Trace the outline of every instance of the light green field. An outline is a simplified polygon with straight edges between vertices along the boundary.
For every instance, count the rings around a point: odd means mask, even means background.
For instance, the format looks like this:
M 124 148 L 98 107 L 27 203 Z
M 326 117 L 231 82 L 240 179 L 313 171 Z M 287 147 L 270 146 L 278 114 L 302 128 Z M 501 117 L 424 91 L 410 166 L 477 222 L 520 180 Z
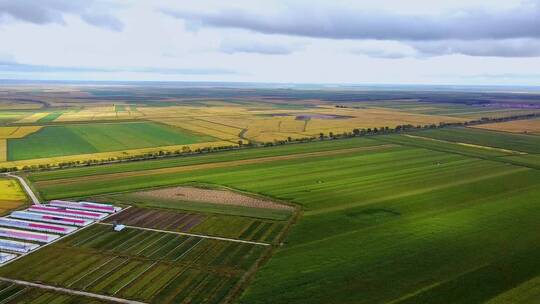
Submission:
M 80 124 L 44 127 L 39 131 L 20 139 L 8 139 L 8 160 L 19 160 L 91 153 L 115 151 L 172 145 L 188 144 L 211 141 L 215 139 L 208 136 L 200 136 L 187 131 L 155 123 L 143 122 L 133 123 Z
M 355 151 L 348 148 L 389 144 L 387 135 L 369 139 L 355 139 L 331 142 L 341 154 L 304 154 L 294 151 L 310 149 L 331 152 L 325 144 L 285 146 L 271 150 L 275 155 L 285 150 L 296 158 L 267 161 L 255 152 L 242 152 L 260 161 L 252 164 L 224 165 L 235 161 L 233 153 L 197 161 L 216 164 L 212 168 L 197 167 L 187 170 L 194 160 L 188 158 L 172 160 L 139 163 L 141 171 L 134 165 L 88 168 L 96 176 L 88 176 L 84 169 L 69 171 L 67 179 L 63 173 L 38 173 L 32 177 L 42 196 L 49 198 L 72 197 L 194 182 L 219 184 L 290 201 L 303 207 L 303 214 L 294 226 L 284 244 L 258 273 L 239 302 L 246 303 L 480 303 L 494 298 L 540 275 L 540 234 L 540 203 L 540 172 L 536 169 L 509 164 L 489 150 L 464 147 L 450 149 L 446 146 L 411 145 L 414 139 L 408 138 L 407 146 L 384 146 L 377 150 Z M 533 290 L 529 298 L 539 297 Z M 268 150 L 259 149 L 263 155 Z

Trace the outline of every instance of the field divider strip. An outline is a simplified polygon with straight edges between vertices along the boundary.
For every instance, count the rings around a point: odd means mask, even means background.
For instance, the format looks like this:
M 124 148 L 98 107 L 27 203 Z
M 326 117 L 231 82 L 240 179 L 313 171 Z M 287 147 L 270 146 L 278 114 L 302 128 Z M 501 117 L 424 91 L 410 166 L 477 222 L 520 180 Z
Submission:
M 91 274 L 100 269 L 104 266 L 111 262 L 113 260 L 117 258 L 117 256 L 115 256 L 103 263 L 99 266 L 96 268 L 94 268 L 85 273 L 84 274 L 84 275 L 79 278 L 71 283 L 67 285 L 67 287 L 71 287 L 72 286 L 86 277 Z
M 26 285 L 25 287 L 17 292 L 6 298 L 1 301 L 0 304 L 9 303 L 11 300 L 15 298 L 20 294 L 26 291 L 28 287 Z
M 0 276 L 0 281 L 10 282 L 21 285 L 43 289 L 53 290 L 53 291 L 75 295 L 89 297 L 107 301 L 119 303 L 134 304 L 146 304 L 143 302 L 129 300 L 121 298 L 103 295 L 87 292 L 58 287 L 42 284 L 25 281 L 6 278 Z
M 204 240 L 202 238 L 198 241 L 187 250 L 184 252 L 179 256 L 175 259 L 173 260 L 176 262 L 180 260 L 190 252 L 198 245 Z
M 150 269 L 158 263 L 158 261 L 156 261 L 149 266 L 142 272 L 133 278 L 129 281 L 114 292 L 113 295 L 115 295 L 119 292 L 124 288 L 131 284 L 132 283 L 137 279 L 139 278 Z
M 244 240 L 229 238 L 222 237 L 212 236 L 197 234 L 183 232 L 169 231 L 151 228 L 140 227 L 134 226 L 125 225 L 125 227 L 131 228 L 134 229 L 138 229 L 158 232 L 174 234 L 189 236 L 202 238 L 219 240 L 233 242 L 243 243 L 256 245 L 267 246 L 271 246 L 271 244 L 269 243 L 260 242 Z M 95 224 L 105 225 L 109 225 L 110 226 L 114 224 L 100 222 Z

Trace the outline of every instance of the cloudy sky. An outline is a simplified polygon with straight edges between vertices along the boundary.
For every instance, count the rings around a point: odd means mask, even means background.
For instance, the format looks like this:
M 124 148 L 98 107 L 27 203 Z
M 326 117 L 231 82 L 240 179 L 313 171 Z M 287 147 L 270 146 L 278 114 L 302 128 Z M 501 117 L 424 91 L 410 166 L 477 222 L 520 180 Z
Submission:
M 260 82 L 391 84 L 509 84 L 540 85 L 540 0 L 379 0 L 345 1 L 340 0 L 234 1 L 181 0 L 0 0 L 0 79 L 133 80 L 227 81 Z

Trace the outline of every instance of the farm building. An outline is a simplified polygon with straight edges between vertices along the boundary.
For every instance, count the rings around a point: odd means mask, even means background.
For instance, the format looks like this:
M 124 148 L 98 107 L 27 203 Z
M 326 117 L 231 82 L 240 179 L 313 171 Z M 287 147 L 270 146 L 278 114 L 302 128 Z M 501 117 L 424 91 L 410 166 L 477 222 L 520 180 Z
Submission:
M 45 213 L 71 217 L 82 218 L 86 219 L 99 220 L 104 218 L 108 215 L 105 213 L 95 212 L 78 210 L 66 209 L 42 205 L 40 206 L 33 206 L 27 209 L 31 212 Z
M 17 255 L 12 254 L 8 253 L 0 252 L 0 264 L 4 264 L 4 263 L 13 259 L 17 257 Z
M 86 226 L 92 223 L 92 220 L 75 218 L 46 214 L 24 211 L 14 211 L 10 216 L 11 218 L 15 218 L 27 220 L 44 222 L 60 224 L 68 225 L 81 226 Z
M 39 245 L 31 243 L 27 243 L 15 241 L 10 240 L 0 239 L 0 249 L 3 250 L 21 253 L 26 253 L 31 251 L 39 247 Z
M 21 230 L 6 228 L 0 228 L 0 236 L 3 237 L 33 241 L 44 242 L 48 243 L 58 238 L 60 236 L 53 234 L 49 234 L 34 232 L 32 232 Z
M 85 210 L 100 212 L 110 213 L 114 213 L 122 209 L 109 204 L 94 203 L 92 202 L 75 202 L 59 200 L 53 200 L 48 203 L 52 206 L 66 208 Z
M 65 226 L 53 224 L 28 221 L 8 218 L 0 218 L 0 226 L 19 228 L 30 230 L 40 231 L 45 232 L 50 232 L 64 234 L 68 234 L 74 232 L 77 228 L 70 226 Z

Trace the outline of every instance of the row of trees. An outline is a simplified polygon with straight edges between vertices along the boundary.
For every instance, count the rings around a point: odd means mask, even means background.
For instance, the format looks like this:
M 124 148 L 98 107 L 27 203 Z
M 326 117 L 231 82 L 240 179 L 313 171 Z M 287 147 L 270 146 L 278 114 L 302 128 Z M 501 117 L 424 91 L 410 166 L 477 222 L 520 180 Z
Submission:
M 43 164 L 23 167 L 22 171 L 36 171 L 49 170 L 63 168 L 89 166 L 132 161 L 138 161 L 170 157 L 184 156 L 244 148 L 261 147 L 265 147 L 295 143 L 316 141 L 329 140 L 344 138 L 368 136 L 407 132 L 416 130 L 442 128 L 448 127 L 477 125 L 482 124 L 540 117 L 537 112 L 532 114 L 528 114 L 497 118 L 484 118 L 463 122 L 444 123 L 424 125 L 410 125 L 412 124 L 398 125 L 393 128 L 387 126 L 370 128 L 355 128 L 349 132 L 338 133 L 330 132 L 327 134 L 321 132 L 318 137 L 308 137 L 296 138 L 288 137 L 287 140 L 276 140 L 272 142 L 259 143 L 249 142 L 245 143 L 240 139 L 236 145 L 232 145 L 223 146 L 198 148 L 193 150 L 189 146 L 184 146 L 181 150 L 169 151 L 161 150 L 154 152 L 146 153 L 139 155 L 129 155 L 114 157 L 110 157 L 106 159 L 94 159 L 79 161 L 64 162 L 56 164 Z M 16 167 L 1 167 L 0 172 L 10 172 L 20 170 Z

